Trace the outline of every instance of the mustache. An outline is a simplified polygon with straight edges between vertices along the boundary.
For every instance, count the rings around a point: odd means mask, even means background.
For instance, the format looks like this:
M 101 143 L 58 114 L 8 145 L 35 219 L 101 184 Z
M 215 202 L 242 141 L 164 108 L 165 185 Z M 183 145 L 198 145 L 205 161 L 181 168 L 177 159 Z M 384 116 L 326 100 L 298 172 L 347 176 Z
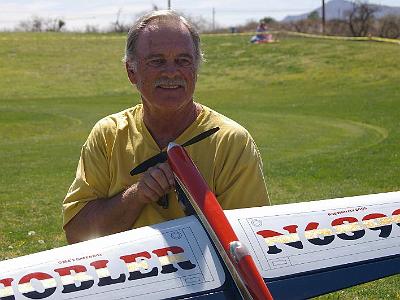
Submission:
M 181 78 L 176 78 L 170 79 L 172 78 L 165 78 L 163 77 L 158 79 L 154 82 L 154 86 L 156 87 L 162 85 L 177 86 L 175 85 L 182 86 L 185 88 L 186 88 L 186 84 L 187 85 L 185 80 Z

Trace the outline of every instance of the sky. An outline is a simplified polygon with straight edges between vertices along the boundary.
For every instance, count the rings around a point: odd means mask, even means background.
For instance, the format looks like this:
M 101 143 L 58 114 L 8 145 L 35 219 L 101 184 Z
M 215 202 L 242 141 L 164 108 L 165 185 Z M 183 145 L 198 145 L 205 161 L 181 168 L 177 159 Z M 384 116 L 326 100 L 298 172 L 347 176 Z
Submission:
M 118 12 L 120 12 L 119 21 L 128 24 L 143 12 L 151 10 L 154 5 L 163 10 L 168 7 L 168 0 L 92 0 L 88 1 L 72 0 L 0 0 L 0 30 L 6 29 L 10 30 L 14 28 L 22 21 L 30 19 L 34 16 L 53 19 L 62 18 L 66 23 L 66 30 L 82 30 L 88 25 L 96 26 L 100 29 L 106 29 L 111 23 L 116 21 Z M 309 12 L 321 6 L 322 0 L 229 0 L 225 1 L 191 0 L 170 0 L 172 9 L 180 11 L 194 18 L 202 17 L 212 24 L 214 8 L 216 25 L 225 27 L 243 24 L 250 20 L 258 20 L 267 16 L 280 20 L 289 15 L 296 15 Z M 392 6 L 400 6 L 400 0 L 371 0 L 367 2 Z

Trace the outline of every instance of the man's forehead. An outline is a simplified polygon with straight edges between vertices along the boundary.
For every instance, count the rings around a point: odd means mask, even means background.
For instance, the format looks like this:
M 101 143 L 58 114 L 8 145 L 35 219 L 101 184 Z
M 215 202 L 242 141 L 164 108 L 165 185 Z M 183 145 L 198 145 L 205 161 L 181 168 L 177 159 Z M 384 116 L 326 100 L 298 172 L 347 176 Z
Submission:
M 153 20 L 146 25 L 142 32 L 143 34 L 147 34 L 156 33 L 162 31 L 168 31 L 187 34 L 191 34 L 185 24 L 178 20 L 171 20 L 155 19 L 157 20 Z
M 194 44 L 190 32 L 186 26 L 186 25 L 181 22 L 172 20 L 174 21 L 153 20 L 145 27 L 139 35 L 138 40 L 138 51 L 143 50 L 153 52 L 150 50 L 161 50 L 158 48 L 170 48 L 183 47 L 190 51 L 190 52 L 194 51 Z

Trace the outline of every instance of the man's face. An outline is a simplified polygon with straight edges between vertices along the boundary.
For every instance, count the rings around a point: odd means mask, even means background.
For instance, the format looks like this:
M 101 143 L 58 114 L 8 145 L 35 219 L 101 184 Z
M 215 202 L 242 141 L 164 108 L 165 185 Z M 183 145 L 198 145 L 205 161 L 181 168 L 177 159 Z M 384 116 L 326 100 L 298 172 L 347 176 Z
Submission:
M 131 82 L 136 85 L 142 97 L 144 107 L 151 110 L 176 111 L 193 102 L 193 96 L 197 75 L 194 45 L 189 30 L 181 23 L 169 25 L 159 21 L 155 21 L 149 23 L 145 29 L 140 33 L 137 41 L 136 50 L 136 66 L 135 70 L 128 70 L 128 75 Z

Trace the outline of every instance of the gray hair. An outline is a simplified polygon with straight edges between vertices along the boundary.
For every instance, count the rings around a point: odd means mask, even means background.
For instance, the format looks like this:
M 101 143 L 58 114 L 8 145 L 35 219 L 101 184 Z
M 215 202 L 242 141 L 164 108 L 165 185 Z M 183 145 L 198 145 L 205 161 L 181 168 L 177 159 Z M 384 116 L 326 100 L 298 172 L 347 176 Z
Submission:
M 202 61 L 204 61 L 204 56 L 201 47 L 200 38 L 199 34 L 194 25 L 190 23 L 187 19 L 173 11 L 169 10 L 161 10 L 157 11 L 153 11 L 146 14 L 139 18 L 131 27 L 128 33 L 127 37 L 125 53 L 123 60 L 123 62 L 130 64 L 135 70 L 136 66 L 136 59 L 135 54 L 137 42 L 139 35 L 146 27 L 151 21 L 156 20 L 163 20 L 171 22 L 177 22 L 181 23 L 185 25 L 189 31 L 192 38 L 195 50 L 195 55 L 196 67 L 199 67 Z

